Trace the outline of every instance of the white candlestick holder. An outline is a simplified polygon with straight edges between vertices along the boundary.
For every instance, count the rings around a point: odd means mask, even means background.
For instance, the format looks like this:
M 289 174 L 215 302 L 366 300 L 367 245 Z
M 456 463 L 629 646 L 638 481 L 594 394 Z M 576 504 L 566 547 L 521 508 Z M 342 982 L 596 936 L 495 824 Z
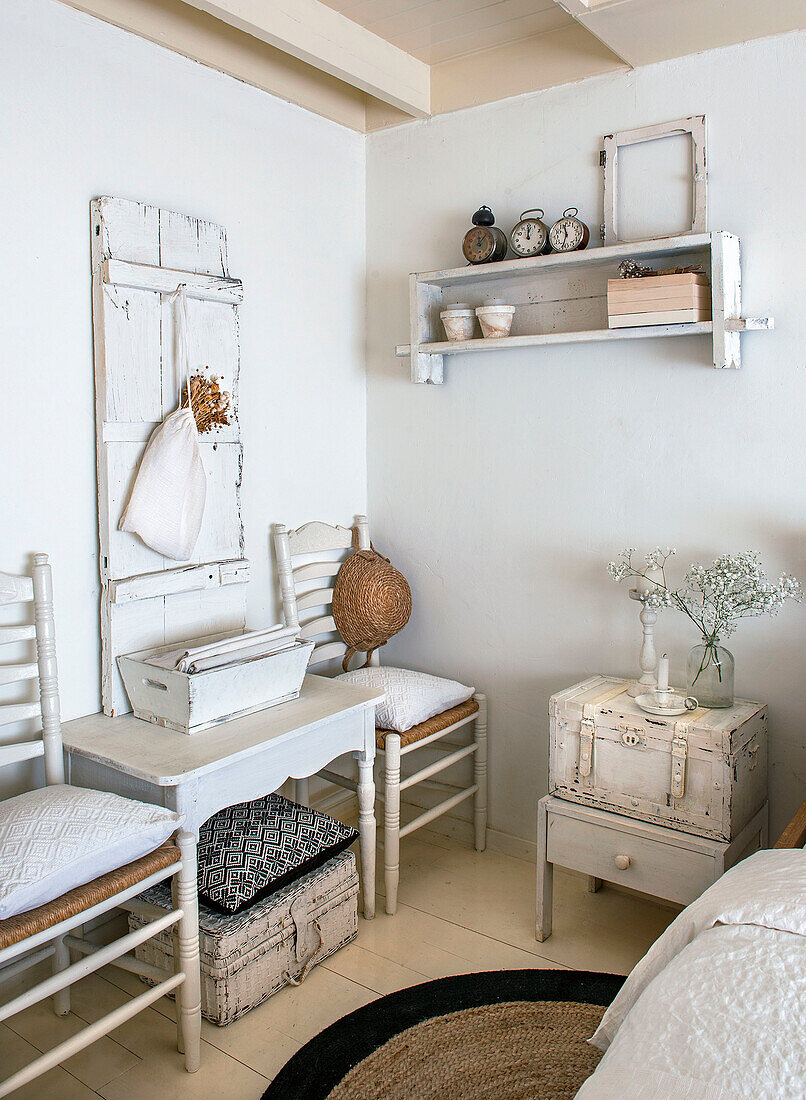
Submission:
M 646 593 L 633 588 L 629 593 L 630 598 L 641 604 L 640 620 L 642 628 L 642 642 L 639 660 L 642 676 L 627 689 L 627 694 L 633 697 L 655 692 L 657 685 L 655 673 L 657 665 L 657 659 L 654 641 L 654 628 L 657 621 L 658 614 L 656 610 L 646 605 Z

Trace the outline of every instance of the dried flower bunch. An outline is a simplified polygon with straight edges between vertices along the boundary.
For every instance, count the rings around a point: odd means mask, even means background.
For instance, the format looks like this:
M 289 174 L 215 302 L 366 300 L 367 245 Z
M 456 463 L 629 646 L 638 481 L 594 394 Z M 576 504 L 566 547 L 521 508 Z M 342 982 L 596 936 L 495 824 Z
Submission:
M 698 264 L 665 269 L 659 271 L 651 267 L 642 265 L 637 259 L 629 258 L 621 262 L 618 269 L 620 278 L 624 279 L 692 273 L 704 275 L 705 271 L 702 264 Z
M 776 614 L 787 599 L 800 601 L 803 597 L 802 585 L 792 576 L 782 573 L 774 584 L 769 581 L 761 565 L 759 555 L 751 552 L 720 556 L 708 567 L 693 563 L 685 574 L 683 587 L 674 590 L 666 582 L 666 563 L 675 553 L 674 548 L 657 548 L 645 556 L 643 569 L 633 563 L 634 549 L 624 549 L 617 560 L 608 564 L 608 572 L 617 582 L 629 577 L 642 578 L 650 585 L 644 601 L 652 608 L 675 607 L 689 617 L 698 627 L 707 643 L 713 644 L 719 636 L 728 637 L 734 632 L 739 618 Z
M 231 400 L 231 393 L 221 390 L 218 377 L 197 372 L 190 377 L 190 386 L 192 407 L 198 432 L 202 434 L 230 424 L 229 416 Z M 186 408 L 188 401 L 187 390 L 183 388 L 181 406 Z

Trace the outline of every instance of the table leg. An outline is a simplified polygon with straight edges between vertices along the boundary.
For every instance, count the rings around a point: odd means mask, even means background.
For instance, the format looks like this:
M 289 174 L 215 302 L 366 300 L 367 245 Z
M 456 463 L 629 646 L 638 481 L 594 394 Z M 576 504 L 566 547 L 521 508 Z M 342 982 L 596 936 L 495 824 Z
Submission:
M 553 866 L 547 859 L 547 799 L 541 799 L 538 803 L 537 846 L 537 880 L 536 903 L 536 939 L 541 943 L 550 936 L 552 931 L 553 888 Z
M 363 751 L 355 754 L 358 762 L 358 779 L 357 792 L 359 812 L 358 824 L 360 839 L 361 873 L 364 917 L 368 920 L 375 916 L 375 874 L 376 850 L 375 787 L 373 769 L 374 759 L 369 753 Z
M 299 804 L 305 806 L 310 806 L 309 785 L 309 778 L 303 778 L 294 780 L 294 801 Z
M 173 902 L 184 911 L 178 926 L 178 964 L 185 974 L 185 982 L 176 990 L 176 1006 L 178 1049 L 185 1054 L 185 1064 L 188 1072 L 197 1072 L 200 1064 L 201 1002 L 198 915 L 197 859 L 196 848 L 198 835 L 181 829 L 177 834 L 176 841 L 182 855 L 182 868 L 172 881 Z

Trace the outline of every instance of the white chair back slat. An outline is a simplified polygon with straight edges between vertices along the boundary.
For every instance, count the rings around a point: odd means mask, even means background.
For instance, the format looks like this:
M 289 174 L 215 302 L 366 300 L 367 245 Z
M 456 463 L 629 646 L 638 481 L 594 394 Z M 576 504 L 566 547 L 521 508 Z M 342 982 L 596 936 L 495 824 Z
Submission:
M 0 573 L 0 604 L 34 602 L 34 635 L 36 642 L 36 663 L 0 666 L 0 686 L 39 677 L 39 704 L 14 704 L 0 707 L 0 723 L 5 724 L 40 714 L 42 721 L 42 741 L 5 746 L 0 754 L 0 767 L 43 754 L 45 761 L 45 775 L 47 784 L 64 783 L 64 765 L 58 687 L 53 604 L 52 575 L 47 555 L 38 554 L 34 556 L 34 565 L 31 577 Z M 31 744 L 39 744 L 39 748 L 31 749 Z
M 298 611 L 314 608 L 331 606 L 333 597 L 333 588 L 323 588 L 321 589 L 315 589 L 297 596 L 297 607 Z
M 37 663 L 30 663 L 28 664 L 6 665 L 0 665 L 0 686 L 20 682 L 38 677 L 38 667 Z
M 313 619 L 303 625 L 300 630 L 300 636 L 307 640 L 314 638 L 322 634 L 336 632 L 336 625 L 332 615 L 328 615 Z
M 308 523 L 299 529 L 288 532 L 289 549 L 292 556 L 335 550 L 352 548 L 353 543 L 353 536 L 352 529 L 339 526 L 334 526 L 318 521 Z
M 0 605 L 26 602 L 30 602 L 34 599 L 32 577 L 21 576 L 0 572 Z
M 33 718 L 41 715 L 40 705 L 37 701 L 36 703 L 13 704 L 0 705 L 0 726 Z
M 35 625 L 31 625 L 0 627 L 0 645 L 20 642 L 30 640 L 34 640 L 36 636 Z
M 309 667 L 320 664 L 343 657 L 347 650 L 346 645 L 342 642 L 324 642 L 315 646 L 309 661 Z
M 341 560 L 330 560 L 332 561 L 313 562 L 302 565 L 293 570 L 294 582 L 298 584 L 311 580 L 327 578 L 335 578 L 342 564 Z
M 44 756 L 44 744 L 42 740 L 17 743 L 0 747 L 0 767 Z

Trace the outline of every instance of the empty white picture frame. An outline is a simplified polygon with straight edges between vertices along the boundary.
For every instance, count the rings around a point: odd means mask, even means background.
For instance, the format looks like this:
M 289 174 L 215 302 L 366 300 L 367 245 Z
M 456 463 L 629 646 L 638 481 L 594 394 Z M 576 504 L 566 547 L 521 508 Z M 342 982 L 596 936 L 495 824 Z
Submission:
M 692 200 L 690 233 L 703 233 L 708 231 L 707 200 L 706 115 L 700 115 L 611 134 L 604 136 L 600 158 L 604 179 L 603 245 L 612 245 L 620 242 L 618 223 L 618 153 L 620 148 L 653 140 L 679 136 L 689 135 L 692 143 Z

